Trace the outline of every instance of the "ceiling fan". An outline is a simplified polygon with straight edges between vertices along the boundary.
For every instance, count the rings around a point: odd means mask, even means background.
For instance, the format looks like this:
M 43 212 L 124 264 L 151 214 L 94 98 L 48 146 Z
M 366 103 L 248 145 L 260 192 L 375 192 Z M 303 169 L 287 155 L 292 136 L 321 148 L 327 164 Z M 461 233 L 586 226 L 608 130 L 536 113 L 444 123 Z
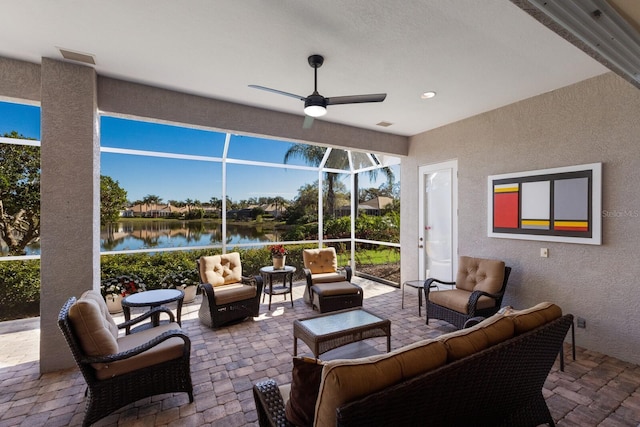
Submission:
M 314 90 L 312 94 L 306 97 L 258 85 L 248 85 L 250 87 L 275 93 L 295 98 L 304 101 L 304 111 L 307 116 L 303 125 L 304 128 L 309 128 L 313 122 L 313 118 L 322 116 L 326 114 L 328 105 L 351 104 L 359 103 L 382 102 L 386 97 L 386 93 L 376 94 L 356 95 L 333 97 L 325 97 L 319 94 L 317 90 L 317 74 L 318 68 L 322 66 L 324 62 L 324 57 L 320 55 L 315 54 L 308 57 L 308 63 L 314 70 Z

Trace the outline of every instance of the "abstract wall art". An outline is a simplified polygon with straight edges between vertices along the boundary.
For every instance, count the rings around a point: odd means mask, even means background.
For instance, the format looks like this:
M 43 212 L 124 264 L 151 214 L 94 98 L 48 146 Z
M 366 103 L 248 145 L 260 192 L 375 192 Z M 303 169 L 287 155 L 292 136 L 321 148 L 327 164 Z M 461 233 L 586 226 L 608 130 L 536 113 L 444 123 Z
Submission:
M 602 162 L 582 165 L 488 176 L 488 236 L 492 237 L 601 245 L 601 178 Z

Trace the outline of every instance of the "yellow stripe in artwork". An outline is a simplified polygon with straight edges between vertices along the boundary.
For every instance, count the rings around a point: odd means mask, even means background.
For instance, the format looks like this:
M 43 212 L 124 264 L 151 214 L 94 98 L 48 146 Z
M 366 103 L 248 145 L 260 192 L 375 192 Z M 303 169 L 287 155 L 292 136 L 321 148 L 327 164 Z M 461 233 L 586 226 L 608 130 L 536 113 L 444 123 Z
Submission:
M 517 185 L 515 186 L 494 186 L 494 193 L 499 193 L 514 192 L 518 192 L 518 187 Z
M 546 226 L 548 227 L 550 223 L 550 221 L 546 220 L 523 220 L 521 221 L 522 225 L 539 226 Z
M 574 227 L 588 227 L 588 222 L 586 221 L 555 221 L 553 226 Z

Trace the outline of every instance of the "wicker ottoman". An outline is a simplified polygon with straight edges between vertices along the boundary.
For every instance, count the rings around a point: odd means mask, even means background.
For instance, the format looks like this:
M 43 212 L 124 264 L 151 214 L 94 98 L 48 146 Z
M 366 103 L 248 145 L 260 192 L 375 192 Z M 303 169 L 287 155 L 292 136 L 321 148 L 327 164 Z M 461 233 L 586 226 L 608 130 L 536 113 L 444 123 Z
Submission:
M 329 312 L 362 306 L 363 298 L 363 291 L 361 287 L 346 281 L 339 282 L 319 283 L 311 287 L 311 295 L 312 306 L 317 309 L 322 313 Z

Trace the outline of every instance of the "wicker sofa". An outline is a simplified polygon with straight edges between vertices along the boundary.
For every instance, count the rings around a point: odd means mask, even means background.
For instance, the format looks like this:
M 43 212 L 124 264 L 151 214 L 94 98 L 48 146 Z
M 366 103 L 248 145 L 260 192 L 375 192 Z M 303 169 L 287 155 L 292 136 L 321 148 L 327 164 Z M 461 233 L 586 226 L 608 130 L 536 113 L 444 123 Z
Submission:
M 386 425 L 473 426 L 477 425 L 532 426 L 554 423 L 542 393 L 544 382 L 560 350 L 574 316 L 568 314 L 563 316 L 560 308 L 553 303 L 541 303 L 529 309 L 509 314 L 497 314 L 469 328 L 450 333 L 437 338 L 418 342 L 385 354 L 358 359 L 328 361 L 319 365 L 320 372 L 312 415 L 312 426 L 381 426 Z M 300 398 L 313 387 L 312 377 L 305 379 L 294 368 L 292 384 L 280 386 L 271 379 L 254 384 L 254 397 L 261 426 L 291 426 L 291 414 L 297 406 L 290 400 Z

